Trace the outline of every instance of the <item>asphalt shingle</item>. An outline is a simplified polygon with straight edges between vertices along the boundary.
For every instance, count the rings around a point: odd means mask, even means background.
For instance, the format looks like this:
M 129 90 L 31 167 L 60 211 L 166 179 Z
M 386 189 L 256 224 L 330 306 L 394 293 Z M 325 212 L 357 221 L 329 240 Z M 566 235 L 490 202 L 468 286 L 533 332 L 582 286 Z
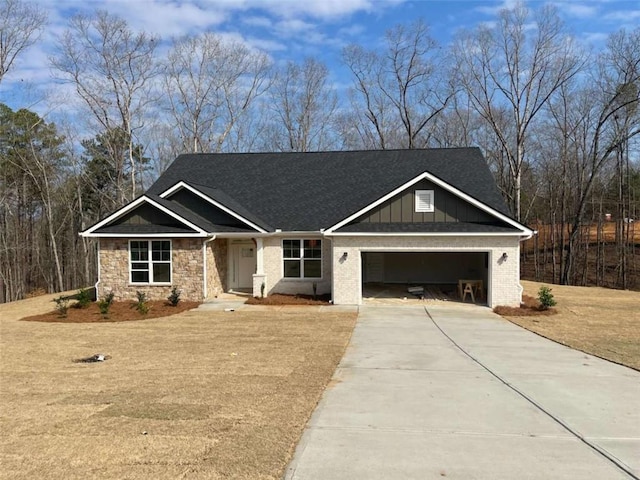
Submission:
M 150 188 L 148 194 L 155 197 L 182 180 L 192 185 L 266 230 L 281 229 L 285 231 L 317 231 L 334 225 L 423 173 L 427 172 L 509 217 L 509 212 L 483 156 L 478 148 L 457 148 L 451 149 L 361 151 L 290 153 L 187 154 L 179 156 Z M 203 228 L 205 223 L 194 222 Z

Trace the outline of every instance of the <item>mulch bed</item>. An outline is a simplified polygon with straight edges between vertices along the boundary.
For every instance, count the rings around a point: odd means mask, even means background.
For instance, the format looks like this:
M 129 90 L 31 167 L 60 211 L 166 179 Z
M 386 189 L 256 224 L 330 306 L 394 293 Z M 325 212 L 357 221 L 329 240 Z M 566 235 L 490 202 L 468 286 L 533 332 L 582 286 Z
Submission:
M 520 307 L 498 306 L 493 309 L 494 312 L 503 316 L 548 316 L 557 314 L 557 309 L 551 308 L 544 310 L 540 309 L 540 304 L 537 299 L 527 295 L 523 295 L 522 303 Z
M 146 314 L 142 314 L 135 309 L 136 302 L 128 301 L 113 302 L 106 318 L 100 313 L 97 303 L 92 303 L 86 308 L 75 308 L 73 305 L 68 308 L 66 317 L 62 317 L 55 309 L 47 313 L 23 318 L 22 321 L 48 322 L 71 323 L 101 323 L 135 321 L 168 316 L 180 313 L 197 307 L 201 303 L 188 301 L 180 301 L 177 306 L 173 306 L 165 300 L 159 301 L 148 301 L 149 310 Z
M 312 295 L 305 295 L 301 294 L 295 295 L 277 294 L 273 294 L 263 298 L 257 297 L 251 297 L 244 303 L 254 305 L 330 305 L 331 296 L 327 294 L 323 295 L 317 295 L 315 300 Z

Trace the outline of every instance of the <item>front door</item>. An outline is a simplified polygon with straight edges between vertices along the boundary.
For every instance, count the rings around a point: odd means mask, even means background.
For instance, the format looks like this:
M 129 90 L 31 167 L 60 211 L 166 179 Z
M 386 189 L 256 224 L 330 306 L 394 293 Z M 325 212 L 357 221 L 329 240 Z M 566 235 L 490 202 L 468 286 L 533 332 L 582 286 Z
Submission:
M 232 289 L 242 290 L 247 289 L 251 290 L 253 287 L 253 275 L 256 270 L 256 249 L 253 243 L 244 243 L 231 245 L 230 285 Z

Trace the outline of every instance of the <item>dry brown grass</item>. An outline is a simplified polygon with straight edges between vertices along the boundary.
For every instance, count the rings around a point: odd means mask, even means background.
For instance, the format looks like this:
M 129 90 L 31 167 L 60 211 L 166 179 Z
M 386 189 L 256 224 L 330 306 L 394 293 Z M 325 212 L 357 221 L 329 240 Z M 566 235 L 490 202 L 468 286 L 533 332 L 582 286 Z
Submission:
M 0 426 L 0 477 L 16 479 L 49 478 L 120 478 L 137 479 L 160 478 L 280 478 L 306 423 L 342 355 L 355 323 L 356 313 L 259 311 L 220 312 L 195 310 L 164 318 L 122 323 L 45 323 L 16 321 L 23 316 L 47 312 L 55 295 L 51 295 L 0 306 L 1 403 Z M 112 356 L 107 362 L 86 364 L 72 361 L 98 352 Z
M 551 287 L 554 297 L 558 303 L 556 307 L 557 314 L 550 316 L 506 316 L 510 321 L 541 335 L 576 349 L 640 370 L 640 292 L 624 291 L 593 287 L 579 287 L 544 284 Z M 526 281 L 522 281 L 526 294 L 535 297 L 542 283 Z

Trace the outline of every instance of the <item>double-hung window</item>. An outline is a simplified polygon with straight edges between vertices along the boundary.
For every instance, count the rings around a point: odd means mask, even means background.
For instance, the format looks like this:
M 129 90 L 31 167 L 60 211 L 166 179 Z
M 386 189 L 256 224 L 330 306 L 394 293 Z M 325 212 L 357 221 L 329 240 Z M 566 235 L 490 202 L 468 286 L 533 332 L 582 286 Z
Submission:
M 129 244 L 130 258 L 130 282 L 144 284 L 171 284 L 171 240 L 131 240 Z
M 318 279 L 322 277 L 322 240 L 318 239 L 284 239 L 283 244 L 284 278 Z

